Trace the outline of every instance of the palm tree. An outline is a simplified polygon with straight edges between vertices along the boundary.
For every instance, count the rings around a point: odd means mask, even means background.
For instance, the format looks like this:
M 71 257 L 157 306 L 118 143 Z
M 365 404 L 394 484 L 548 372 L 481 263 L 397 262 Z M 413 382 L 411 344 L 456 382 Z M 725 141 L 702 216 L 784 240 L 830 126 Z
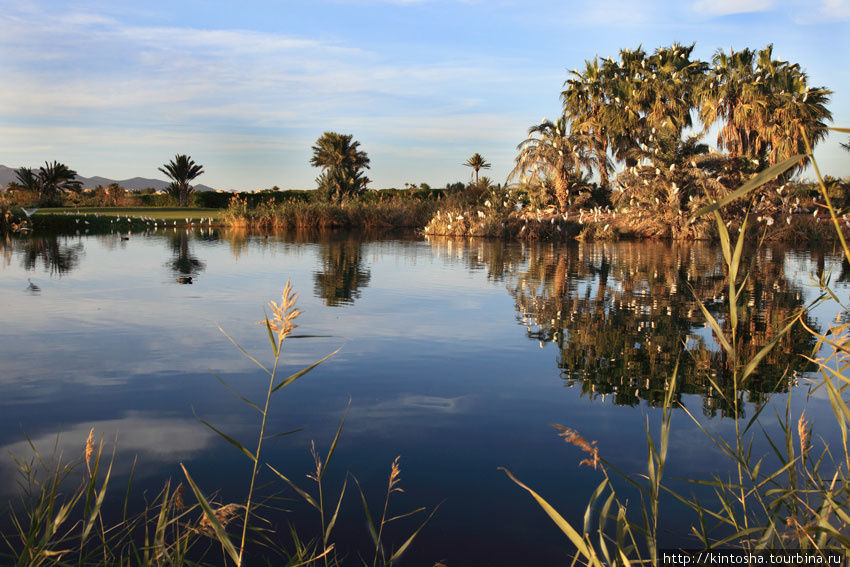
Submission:
M 317 179 L 318 189 L 325 199 L 339 201 L 349 195 L 357 195 L 365 189 L 369 181 L 362 171 L 369 168 L 370 161 L 366 153 L 359 149 L 359 142 L 353 140 L 353 135 L 344 135 L 334 132 L 325 132 L 312 147 L 313 157 L 309 160 L 312 166 L 321 168 L 322 174 Z
M 188 195 L 193 190 L 189 182 L 204 173 L 203 166 L 196 164 L 189 156 L 177 154 L 173 160 L 158 169 L 170 178 L 173 182 L 169 187 L 169 192 L 175 192 L 179 200 L 179 206 L 184 207 L 188 207 Z
M 15 171 L 17 181 L 16 185 L 22 189 L 36 193 L 40 193 L 40 181 L 38 175 L 30 168 L 21 167 Z
M 722 123 L 717 140 L 718 146 L 726 149 L 733 160 L 739 160 L 742 168 L 761 170 L 797 153 L 805 153 L 803 131 L 813 145 L 827 137 L 826 122 L 833 118 L 826 105 L 830 91 L 822 87 L 812 88 L 807 85 L 807 77 L 798 65 L 772 59 L 772 44 L 764 49 L 757 52 L 749 49 L 727 53 L 718 50 L 713 59 L 714 67 L 708 76 L 701 98 L 700 116 L 706 129 L 718 122 Z
M 600 179 L 600 187 L 607 191 L 610 185 L 609 174 L 613 169 L 608 156 L 609 138 L 606 124 L 603 118 L 602 109 L 606 101 L 606 90 L 607 86 L 603 80 L 602 71 L 596 58 L 592 61 L 585 61 L 585 71 L 572 70 L 572 77 L 565 82 L 565 89 L 561 94 L 565 116 L 572 120 L 572 129 L 584 133 L 590 141 Z
M 767 94 L 768 106 L 765 110 L 767 121 L 764 125 L 763 135 L 767 140 L 767 150 L 763 160 L 768 167 L 794 155 L 806 153 L 804 133 L 812 146 L 826 138 L 828 131 L 826 122 L 832 120 L 832 113 L 826 108 L 831 92 L 823 87 L 809 87 L 807 76 L 798 65 L 772 59 L 772 44 L 759 52 L 759 66 L 770 78 L 771 92 Z
M 38 181 L 38 189 L 40 196 L 40 202 L 43 204 L 50 204 L 58 201 L 58 195 L 63 191 L 79 191 L 83 183 L 76 180 L 76 171 L 72 170 L 65 165 L 54 160 L 53 164 L 45 161 L 45 165 L 39 168 Z
M 551 175 L 554 181 L 555 194 L 562 212 L 567 211 L 569 191 L 569 181 L 576 173 L 581 177 L 582 169 L 590 169 L 594 162 L 594 158 L 587 150 L 587 136 L 578 132 L 569 132 L 566 118 L 562 117 L 555 123 L 545 120 L 529 129 L 529 138 L 518 145 L 519 154 L 516 159 L 516 165 L 509 175 L 508 179 L 518 176 L 525 177 L 530 172 L 532 177 Z
M 478 183 L 478 175 L 480 169 L 489 169 L 492 165 L 484 159 L 479 153 L 475 153 L 462 165 L 472 168 L 474 171 L 475 176 L 475 180 L 476 186 Z

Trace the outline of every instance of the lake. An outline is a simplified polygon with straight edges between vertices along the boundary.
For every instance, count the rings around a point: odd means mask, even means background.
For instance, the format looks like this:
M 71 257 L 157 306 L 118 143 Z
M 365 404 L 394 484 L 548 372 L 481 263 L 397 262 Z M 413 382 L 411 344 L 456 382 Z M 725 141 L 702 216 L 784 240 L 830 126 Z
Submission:
M 315 235 L 255 235 L 231 230 L 172 228 L 145 233 L 19 238 L 5 243 L 0 256 L 0 355 L 4 362 L 0 382 L 0 483 L 5 501 L 15 494 L 15 469 L 9 453 L 26 457 L 29 439 L 47 455 L 57 446 L 69 460 L 80 455 L 90 428 L 117 444 L 115 502 L 119 502 L 135 456 L 133 507 L 153 497 L 167 479 L 184 480 L 178 464 L 183 462 L 204 490 L 226 503 L 246 496 L 251 462 L 200 422 L 201 418 L 251 447 L 257 442 L 257 414 L 218 381 L 259 402 L 267 387 L 262 373 L 232 345 L 222 330 L 265 364 L 272 360 L 265 328 L 257 325 L 289 279 L 299 296 L 298 337 L 285 341 L 281 376 L 293 373 L 341 347 L 339 353 L 273 397 L 269 432 L 304 430 L 267 442 L 264 459 L 306 489 L 313 466 L 309 442 L 325 453 L 348 406 L 347 418 L 325 482 L 334 496 L 349 472 L 359 480 L 374 512 L 380 510 L 392 461 L 400 455 L 402 493 L 393 494 L 391 512 L 441 506 L 407 554 L 405 565 L 483 565 L 554 564 L 570 556 L 567 540 L 536 504 L 497 467 L 507 467 L 579 526 L 590 495 L 602 476 L 578 462 L 587 456 L 558 437 L 552 423 L 575 428 L 618 468 L 636 475 L 646 471 L 646 427 L 657 434 L 662 398 L 678 360 L 677 398 L 712 434 L 730 434 L 734 412 L 717 388 L 729 388 L 717 346 L 694 298 L 694 293 L 720 318 L 726 290 L 719 249 L 704 243 L 613 243 L 531 244 L 408 236 L 378 238 L 342 233 Z M 809 274 L 829 272 L 840 297 L 847 298 L 847 279 L 838 256 L 828 250 L 767 247 L 753 257 L 743 305 L 748 317 L 741 336 L 750 357 L 783 326 L 785 319 L 817 296 Z M 815 342 L 798 327 L 768 357 L 742 393 L 742 418 L 768 399 L 782 411 L 790 394 L 794 419 L 806 403 L 817 438 L 836 439 L 831 411 L 820 390 L 807 403 L 806 362 L 794 353 L 810 351 Z M 678 480 L 726 472 L 728 464 L 683 410 L 675 410 L 666 479 L 687 491 L 696 490 Z M 264 473 L 264 494 L 275 496 L 262 515 L 285 535 L 292 520 L 305 538 L 317 533 L 318 519 L 283 484 Z M 369 542 L 359 495 L 350 480 L 335 538 L 339 549 L 353 557 Z M 662 545 L 687 545 L 691 517 L 671 502 L 662 515 Z M 806 318 L 823 330 L 837 313 L 821 307 Z M 389 540 L 399 546 L 416 521 L 390 533 Z M 778 421 L 772 409 L 764 412 L 762 422 L 769 431 Z M 754 450 L 770 450 L 759 433 Z

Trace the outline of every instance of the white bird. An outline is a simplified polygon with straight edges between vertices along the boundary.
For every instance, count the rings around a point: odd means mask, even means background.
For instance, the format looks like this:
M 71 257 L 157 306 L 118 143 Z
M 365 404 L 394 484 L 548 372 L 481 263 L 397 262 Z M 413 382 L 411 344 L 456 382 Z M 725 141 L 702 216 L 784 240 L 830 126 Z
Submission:
M 39 209 L 37 208 L 29 209 L 29 210 L 22 208 L 21 210 L 23 211 L 25 215 L 29 218 Z

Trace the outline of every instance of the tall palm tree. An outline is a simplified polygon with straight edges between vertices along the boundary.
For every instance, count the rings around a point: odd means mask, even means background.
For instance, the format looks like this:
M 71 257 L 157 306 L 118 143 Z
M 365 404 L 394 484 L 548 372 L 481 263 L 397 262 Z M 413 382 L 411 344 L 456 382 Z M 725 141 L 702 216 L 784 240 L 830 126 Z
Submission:
M 633 75 L 634 80 L 642 85 L 640 92 L 640 107 L 646 119 L 646 127 L 650 129 L 655 128 L 657 132 L 670 132 L 680 138 L 683 130 L 692 126 L 691 112 L 697 105 L 696 95 L 699 91 L 704 79 L 708 64 L 699 60 L 691 60 L 691 54 L 695 45 L 683 46 L 675 43 L 671 46 L 658 48 L 645 61 L 640 73 Z
M 826 138 L 828 131 L 826 122 L 832 120 L 832 113 L 826 108 L 831 92 L 823 87 L 809 87 L 807 76 L 798 65 L 772 59 L 772 44 L 759 52 L 759 68 L 770 77 L 771 92 L 767 93 L 768 106 L 765 110 L 765 119 L 762 136 L 767 139 L 766 150 L 763 160 L 767 167 L 794 155 L 806 153 L 804 134 L 813 146 Z
M 610 186 L 609 175 L 613 169 L 608 156 L 609 139 L 607 125 L 603 117 L 603 107 L 607 102 L 606 90 L 608 86 L 603 79 L 602 70 L 596 58 L 592 61 L 586 61 L 584 71 L 573 70 L 570 78 L 564 84 L 566 88 L 561 95 L 565 114 L 572 122 L 572 129 L 584 133 L 590 142 L 592 151 L 596 161 L 596 169 L 600 178 L 600 187 L 607 191 Z
M 758 52 L 748 49 L 726 53 L 720 50 L 713 57 L 713 68 L 709 74 L 701 98 L 700 116 L 706 129 L 718 122 L 722 123 L 716 143 L 728 151 L 731 159 L 738 159 L 746 166 L 748 161 L 758 171 L 797 153 L 804 153 L 803 130 L 813 145 L 825 138 L 827 133 L 826 122 L 833 118 L 826 106 L 831 92 L 823 87 L 808 87 L 806 74 L 797 65 L 773 59 L 773 46 L 769 45 Z
M 492 165 L 484 159 L 479 153 L 475 153 L 462 165 L 472 168 L 474 171 L 475 176 L 475 180 L 476 186 L 478 183 L 478 177 L 480 169 L 489 169 Z
M 312 147 L 313 156 L 310 160 L 311 165 L 322 168 L 323 171 L 332 168 L 352 168 L 356 170 L 368 169 L 370 161 L 365 151 L 359 150 L 359 142 L 352 141 L 353 135 L 344 135 L 334 132 L 325 132 Z
M 40 200 L 43 204 L 54 203 L 58 201 L 58 195 L 63 191 L 79 191 L 83 183 L 76 180 L 76 171 L 72 170 L 66 165 L 54 160 L 53 164 L 45 161 L 45 165 L 39 168 L 38 181 L 38 188 L 40 196 Z
M 316 140 L 316 144 L 312 147 L 313 155 L 309 162 L 312 166 L 321 168 L 322 173 L 317 180 L 320 192 L 329 200 L 339 201 L 349 195 L 355 195 L 363 191 L 370 180 L 363 175 L 363 170 L 369 168 L 370 161 L 366 153 L 359 149 L 359 142 L 353 140 L 353 135 L 344 135 L 334 132 L 326 132 Z
M 531 173 L 532 177 L 540 175 L 551 175 L 554 181 L 555 194 L 562 213 L 567 210 L 569 191 L 569 180 L 577 174 L 581 177 L 584 169 L 590 169 L 595 162 L 594 157 L 588 150 L 588 136 L 579 132 L 568 132 L 569 128 L 566 118 L 562 117 L 555 123 L 545 120 L 529 129 L 529 137 L 518 145 L 519 154 L 516 159 L 516 165 L 509 175 L 509 179 L 519 176 L 523 177 Z
M 188 195 L 193 190 L 189 182 L 204 173 L 203 166 L 195 163 L 189 156 L 177 154 L 173 160 L 158 169 L 170 178 L 173 182 L 169 187 L 170 191 L 176 192 L 179 200 L 179 206 L 184 207 L 188 207 Z

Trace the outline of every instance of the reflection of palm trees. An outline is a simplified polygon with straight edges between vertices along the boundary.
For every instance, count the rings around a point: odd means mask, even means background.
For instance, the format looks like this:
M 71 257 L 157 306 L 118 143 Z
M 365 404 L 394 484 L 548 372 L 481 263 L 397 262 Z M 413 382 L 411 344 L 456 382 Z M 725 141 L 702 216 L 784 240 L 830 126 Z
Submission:
M 351 303 L 360 296 L 360 288 L 367 286 L 371 277 L 369 270 L 362 267 L 362 259 L 361 240 L 351 237 L 333 237 L 320 242 L 321 270 L 314 272 L 314 292 L 316 296 L 322 298 L 326 305 L 330 306 Z
M 472 239 L 464 238 L 426 235 L 425 239 L 429 242 L 433 250 L 446 261 L 460 260 L 471 270 L 486 270 L 488 279 L 492 281 L 501 281 L 511 274 L 516 272 L 523 261 L 523 248 L 519 246 L 507 245 L 497 240 Z
M 191 254 L 189 247 L 189 236 L 188 231 L 182 230 L 169 234 L 170 242 L 174 257 L 168 264 L 179 282 L 182 278 L 182 283 L 191 283 L 191 277 L 193 277 L 205 269 L 205 264 L 195 256 Z
M 44 269 L 52 275 L 63 275 L 72 270 L 78 265 L 80 258 L 84 251 L 84 244 L 80 241 L 69 243 L 69 239 L 63 238 L 61 243 L 58 236 L 51 236 L 40 238 L 29 238 L 23 242 L 23 265 L 26 270 L 34 270 L 40 261 L 43 265 Z
M 528 270 L 518 275 L 511 291 L 530 339 L 557 344 L 560 373 L 569 386 L 578 385 L 591 397 L 611 395 L 616 404 L 634 405 L 643 400 L 660 404 L 678 360 L 677 394 L 700 394 L 706 414 L 728 413 L 732 387 L 728 361 L 708 331 L 689 286 L 723 325 L 725 280 L 716 249 L 698 244 L 681 246 L 637 244 L 612 245 L 604 244 L 541 248 L 529 257 Z M 749 360 L 781 329 L 802 304 L 802 291 L 784 276 L 782 258 L 774 250 L 771 255 L 762 252 L 752 260 L 741 308 L 744 314 L 739 328 L 740 360 Z M 765 359 L 743 387 L 751 402 L 759 403 L 771 391 L 786 391 L 794 378 L 794 370 L 803 371 L 808 367 L 795 353 L 812 349 L 812 337 L 797 325 Z

